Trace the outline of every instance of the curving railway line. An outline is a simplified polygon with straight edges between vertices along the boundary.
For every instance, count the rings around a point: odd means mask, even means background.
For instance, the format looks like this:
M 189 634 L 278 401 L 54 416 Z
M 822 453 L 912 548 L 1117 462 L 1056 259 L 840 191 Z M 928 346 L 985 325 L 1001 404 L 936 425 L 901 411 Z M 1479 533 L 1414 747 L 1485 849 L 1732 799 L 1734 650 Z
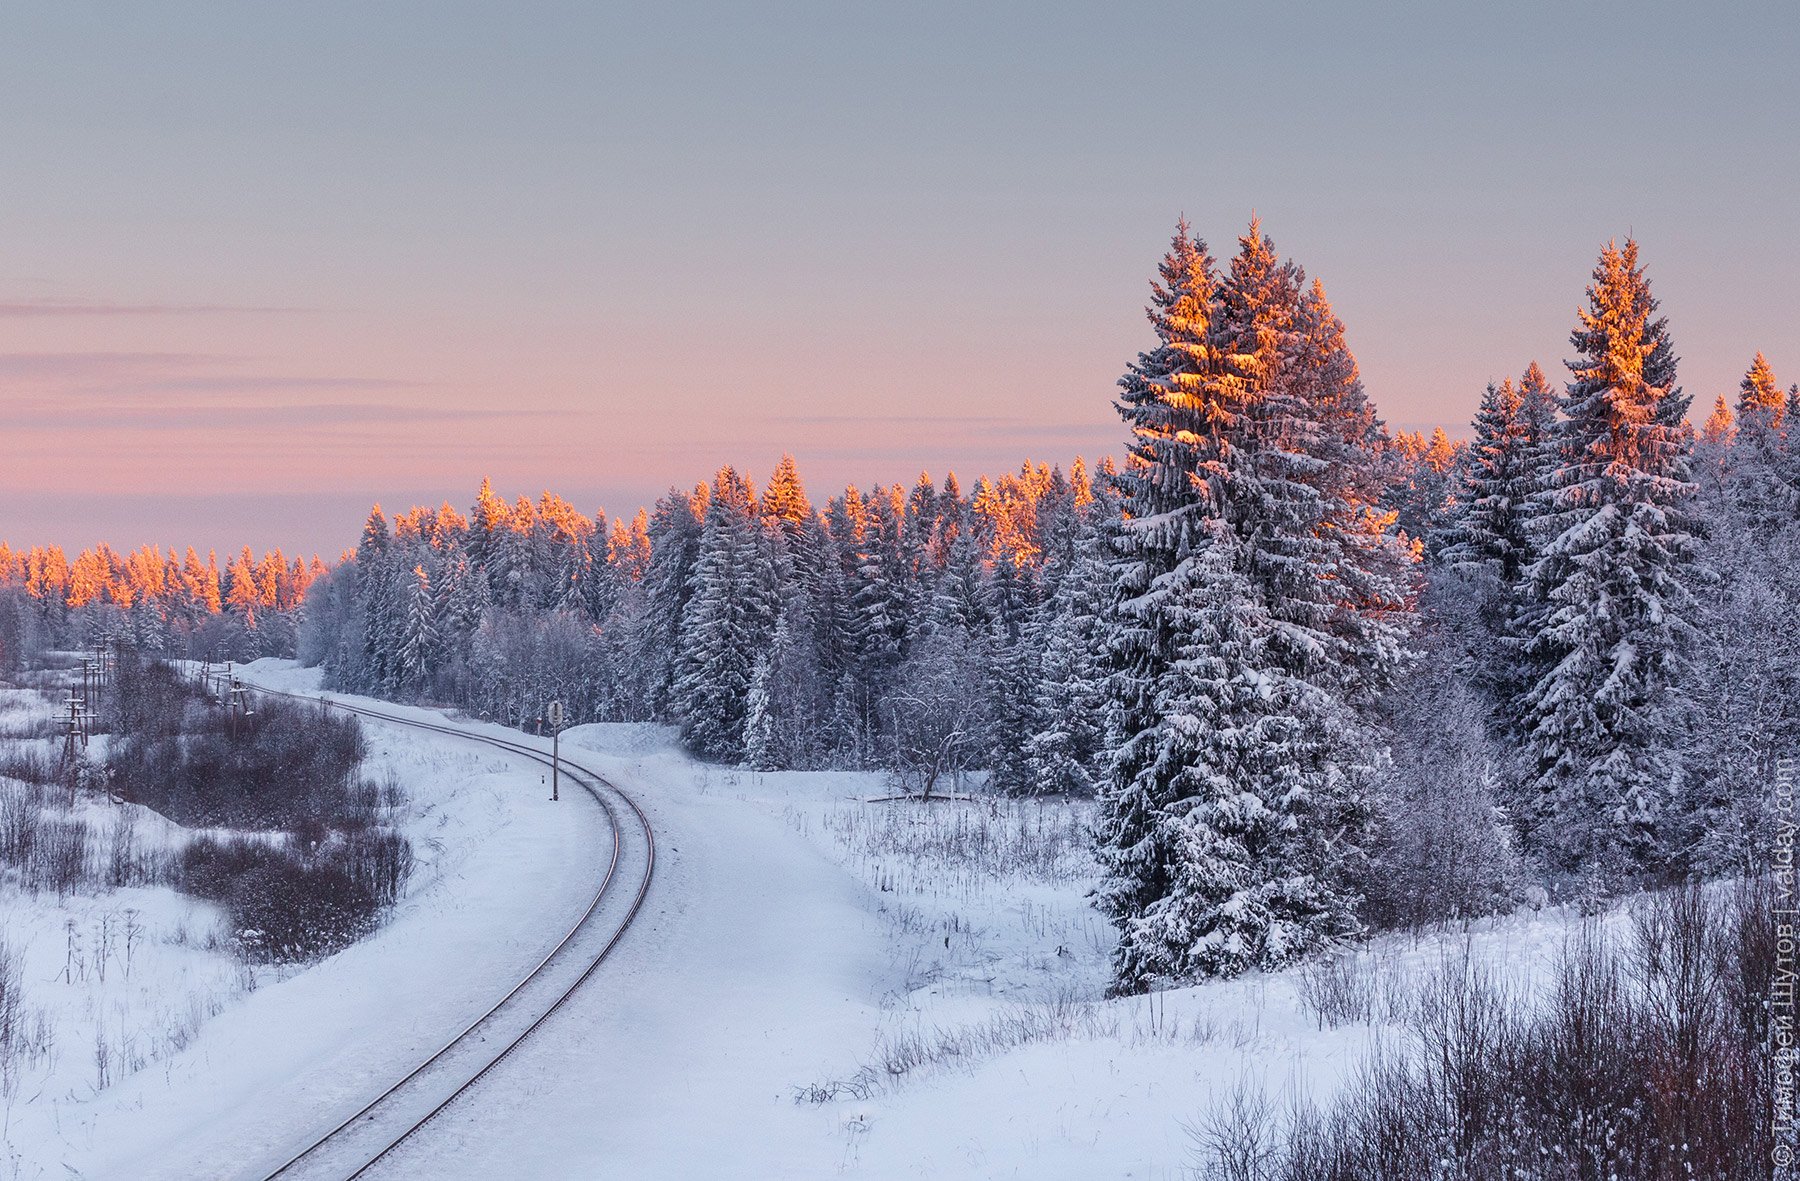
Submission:
M 604 778 L 564 756 L 560 761 L 563 775 L 584 789 L 606 814 L 613 836 L 610 858 L 592 898 L 579 918 L 545 958 L 487 1011 L 410 1072 L 272 1169 L 251 1174 L 261 1181 L 297 1181 L 328 1178 L 339 1181 L 363 1177 L 473 1087 L 548 1021 L 599 968 L 641 910 L 654 871 L 655 841 L 648 819 L 635 801 Z M 551 758 L 531 745 L 446 725 L 397 716 L 346 702 L 249 686 L 253 692 L 304 701 L 323 701 L 330 707 L 390 724 L 446 734 L 488 746 L 549 766 Z

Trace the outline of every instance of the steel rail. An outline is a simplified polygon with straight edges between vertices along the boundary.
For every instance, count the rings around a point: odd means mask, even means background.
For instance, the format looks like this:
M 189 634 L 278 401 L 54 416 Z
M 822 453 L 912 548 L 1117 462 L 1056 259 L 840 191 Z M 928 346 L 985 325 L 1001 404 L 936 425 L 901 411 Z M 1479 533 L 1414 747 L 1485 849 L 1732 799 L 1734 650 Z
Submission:
M 596 971 L 623 937 L 640 910 L 648 892 L 655 866 L 655 838 L 646 814 L 632 797 L 592 770 L 566 758 L 561 761 L 605 813 L 613 834 L 612 852 L 601 884 L 577 921 L 540 962 L 489 1009 L 412 1070 L 355 1112 L 263 1177 L 263 1181 L 276 1181 L 309 1161 L 459 1047 L 536 980 L 587 927 L 609 892 L 620 863 L 623 841 L 619 812 L 597 787 L 605 787 L 630 810 L 644 837 L 647 860 L 627 913 L 580 973 L 526 1028 L 492 1055 L 481 1068 L 457 1085 L 454 1090 L 345 1177 L 349 1181 L 363 1176 L 471 1089 L 557 1012 Z M 440 733 L 492 746 L 549 766 L 552 760 L 532 746 L 452 726 L 397 716 L 348 702 L 246 685 L 257 693 L 325 706 L 391 724 Z

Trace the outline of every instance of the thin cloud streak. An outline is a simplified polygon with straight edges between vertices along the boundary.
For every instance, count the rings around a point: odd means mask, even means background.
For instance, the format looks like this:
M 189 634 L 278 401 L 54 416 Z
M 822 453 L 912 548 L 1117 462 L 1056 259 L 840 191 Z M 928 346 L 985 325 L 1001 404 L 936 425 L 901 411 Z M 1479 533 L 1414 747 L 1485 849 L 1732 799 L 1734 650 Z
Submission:
M 431 388 L 435 383 L 421 380 L 357 375 L 304 375 L 257 373 L 216 373 L 217 369 L 253 359 L 240 356 L 191 353 L 115 352 L 0 352 L 0 378 L 33 383 L 61 395 L 91 401 L 168 393 L 207 394 L 239 394 L 274 391 L 395 391 Z
M 0 318 L 87 317 L 214 315 L 277 315 L 305 313 L 314 310 L 299 307 L 195 304 L 127 304 L 96 300 L 40 298 L 0 300 Z
M 0 378 L 89 379 L 220 363 L 239 359 L 198 353 L 98 351 L 74 352 L 34 352 L 0 353 Z
M 256 431 L 279 427 L 307 431 L 327 431 L 343 427 L 526 419 L 547 417 L 552 412 L 540 410 L 504 410 L 421 407 L 392 404 L 336 403 L 253 406 L 225 406 L 202 404 L 172 405 L 146 409 L 111 406 L 70 407 L 39 402 L 0 412 L 0 430 L 65 432 L 74 427 L 92 431 Z
M 230 392 L 257 390 L 393 390 L 426 388 L 433 383 L 405 379 L 347 376 L 294 377 L 269 375 L 215 376 L 202 376 L 162 379 L 139 384 L 136 388 L 141 390 L 202 393 L 211 391 Z

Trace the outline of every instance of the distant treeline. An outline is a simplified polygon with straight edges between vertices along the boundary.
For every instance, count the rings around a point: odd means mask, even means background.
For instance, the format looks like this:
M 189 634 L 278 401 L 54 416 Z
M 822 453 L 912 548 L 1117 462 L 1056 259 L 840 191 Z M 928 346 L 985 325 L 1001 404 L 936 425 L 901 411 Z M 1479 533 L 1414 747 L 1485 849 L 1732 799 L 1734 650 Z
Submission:
M 470 512 L 417 506 L 392 519 L 376 505 L 355 551 L 314 588 L 297 643 L 301 661 L 325 666 L 327 686 L 397 698 L 441 700 L 511 724 L 533 726 L 550 700 L 563 700 L 574 720 L 672 721 L 700 755 L 767 768 L 888 768 L 923 789 L 981 768 L 995 786 L 1017 793 L 1093 790 L 1106 729 L 1093 650 L 1108 588 L 1096 542 L 1117 511 L 1114 461 L 1025 462 L 1013 473 L 978 477 L 967 491 L 957 476 L 842 489 L 815 505 L 791 456 L 783 458 L 761 489 L 732 467 L 689 489 L 676 488 L 630 520 L 586 515 L 555 494 L 507 501 L 484 480 Z M 1441 433 L 1384 438 L 1375 459 L 1397 531 L 1425 532 L 1446 510 L 1465 450 Z
M 148 545 L 124 555 L 103 543 L 82 551 L 71 561 L 58 545 L 17 550 L 0 540 L 0 669 L 14 667 L 29 648 L 81 645 L 107 633 L 148 653 L 238 659 L 292 654 L 295 617 L 312 582 L 327 570 L 320 557 L 288 559 L 278 548 L 256 556 L 247 545 L 222 570 L 215 552 L 203 558 L 190 546 L 183 557 Z

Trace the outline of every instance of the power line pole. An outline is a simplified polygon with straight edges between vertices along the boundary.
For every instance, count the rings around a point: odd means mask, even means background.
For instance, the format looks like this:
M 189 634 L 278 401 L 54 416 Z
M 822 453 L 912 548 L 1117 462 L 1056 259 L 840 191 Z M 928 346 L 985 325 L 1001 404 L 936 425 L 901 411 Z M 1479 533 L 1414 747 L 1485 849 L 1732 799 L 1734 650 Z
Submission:
M 564 719 L 564 707 L 560 701 L 554 701 L 549 705 L 548 714 L 549 722 L 552 730 L 553 746 L 552 775 L 552 801 L 559 801 L 559 738 Z
M 79 775 L 80 756 L 77 750 L 78 738 L 82 749 L 86 747 L 88 740 L 86 717 L 82 701 L 71 691 L 66 703 L 70 712 L 64 721 L 65 731 L 62 771 L 67 780 L 69 791 L 69 808 L 75 807 Z
M 238 721 L 240 717 L 247 720 L 253 713 L 248 704 L 248 689 L 240 679 L 233 678 L 230 683 L 229 695 L 227 708 L 230 712 L 231 732 L 234 739 L 238 736 Z

